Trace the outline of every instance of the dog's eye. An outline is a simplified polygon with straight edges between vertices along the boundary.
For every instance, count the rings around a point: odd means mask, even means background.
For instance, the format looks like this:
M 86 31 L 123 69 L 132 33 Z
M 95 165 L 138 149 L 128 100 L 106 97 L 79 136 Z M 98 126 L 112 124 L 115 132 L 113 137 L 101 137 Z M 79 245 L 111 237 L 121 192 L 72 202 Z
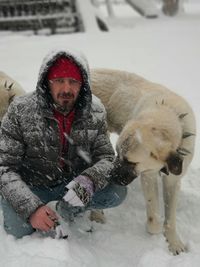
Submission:
M 151 157 L 157 160 L 158 159 L 156 155 L 155 154 L 151 152 L 150 155 Z
M 133 166 L 137 165 L 137 162 L 132 162 L 130 161 L 126 158 L 125 157 L 123 161 L 125 161 L 123 162 L 129 165 L 133 165 Z

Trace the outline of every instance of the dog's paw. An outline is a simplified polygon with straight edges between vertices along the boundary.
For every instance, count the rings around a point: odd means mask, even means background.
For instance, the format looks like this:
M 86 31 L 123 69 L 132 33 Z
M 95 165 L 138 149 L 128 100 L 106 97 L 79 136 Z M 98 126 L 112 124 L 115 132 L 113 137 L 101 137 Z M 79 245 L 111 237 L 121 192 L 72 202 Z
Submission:
M 187 252 L 188 250 L 187 248 L 180 239 L 177 235 L 178 234 L 174 233 L 176 234 L 170 233 L 166 231 L 165 233 L 164 231 L 164 235 L 168 244 L 169 251 L 173 253 L 173 255 L 178 255 L 182 252 Z
M 182 241 L 178 239 L 179 240 L 175 239 L 177 240 L 174 240 L 170 242 L 168 240 L 169 246 L 168 244 L 169 252 L 170 250 L 173 254 L 174 255 L 178 255 L 182 252 L 187 252 L 188 249 L 187 248 L 182 242 Z

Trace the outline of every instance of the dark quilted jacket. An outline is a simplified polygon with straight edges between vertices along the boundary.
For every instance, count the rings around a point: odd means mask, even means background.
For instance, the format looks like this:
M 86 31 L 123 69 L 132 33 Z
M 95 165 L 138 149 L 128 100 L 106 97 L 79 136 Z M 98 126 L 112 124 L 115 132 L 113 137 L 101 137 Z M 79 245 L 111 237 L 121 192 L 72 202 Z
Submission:
M 96 191 L 106 186 L 109 181 L 109 173 L 112 168 L 112 164 L 114 153 L 107 132 L 107 126 L 105 120 L 105 110 L 100 101 L 91 95 L 89 79 L 89 72 L 87 63 L 83 57 L 63 50 L 53 52 L 45 58 L 40 71 L 36 91 L 30 94 L 16 98 L 10 106 L 2 122 L 0 137 L 0 192 L 4 198 L 8 200 L 20 216 L 26 219 L 42 204 L 41 200 L 31 192 L 30 187 L 35 186 L 41 186 L 52 187 L 64 181 L 68 182 L 79 174 L 87 175 L 93 180 Z M 62 157 L 65 163 L 65 169 L 60 168 L 61 154 L 61 144 L 59 138 L 59 129 L 58 124 L 53 115 L 52 108 L 53 102 L 48 88 L 46 76 L 49 68 L 52 64 L 60 55 L 64 55 L 74 60 L 79 66 L 82 72 L 84 81 L 79 98 L 76 105 L 76 112 L 70 135 L 67 139 L 68 143 L 68 150 Z

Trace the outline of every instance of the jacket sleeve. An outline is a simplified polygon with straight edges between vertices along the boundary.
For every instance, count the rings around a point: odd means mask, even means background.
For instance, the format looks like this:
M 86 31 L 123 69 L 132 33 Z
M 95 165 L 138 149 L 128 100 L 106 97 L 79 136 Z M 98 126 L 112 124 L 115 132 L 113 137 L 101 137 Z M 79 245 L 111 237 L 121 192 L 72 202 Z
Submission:
M 93 181 L 95 190 L 96 191 L 103 189 L 109 182 L 110 173 L 113 167 L 114 151 L 111 143 L 109 138 L 105 116 L 99 124 L 98 134 L 96 139 L 91 149 L 91 153 L 92 161 L 94 165 L 83 171 L 82 174 L 83 175 L 87 176 Z
M 14 209 L 24 220 L 28 220 L 29 216 L 40 206 L 43 204 L 37 196 L 33 194 L 25 182 L 23 182 L 19 174 L 19 170 L 22 163 L 25 151 L 25 145 L 23 141 L 23 136 L 20 128 L 20 124 L 17 118 L 18 114 L 17 108 L 13 102 L 10 106 L 7 113 L 4 118 L 2 122 L 0 133 L 0 194 L 11 204 Z

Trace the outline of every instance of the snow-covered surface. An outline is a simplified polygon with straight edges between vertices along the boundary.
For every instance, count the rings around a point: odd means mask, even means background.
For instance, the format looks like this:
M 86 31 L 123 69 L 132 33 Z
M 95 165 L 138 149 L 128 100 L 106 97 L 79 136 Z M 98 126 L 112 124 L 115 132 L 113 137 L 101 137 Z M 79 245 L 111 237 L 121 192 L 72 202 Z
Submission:
M 190 13 L 188 16 L 184 15 L 173 18 L 163 18 L 152 20 L 137 19 L 131 28 L 126 28 L 122 25 L 114 28 L 108 33 L 89 33 L 48 36 L 26 36 L 14 34 L 10 35 L 0 33 L 0 69 L 18 81 L 24 87 L 27 92 L 34 90 L 37 81 L 37 77 L 42 59 L 50 49 L 66 45 L 81 50 L 86 54 L 91 67 L 103 67 L 120 69 L 138 73 L 148 79 L 165 85 L 186 98 L 192 106 L 196 115 L 197 123 L 197 141 L 195 155 L 191 168 L 183 179 L 177 209 L 177 227 L 182 239 L 188 246 L 188 252 L 175 257 L 170 254 L 167 248 L 167 244 L 161 234 L 154 236 L 147 234 L 145 227 L 145 207 L 139 180 L 134 181 L 129 187 L 128 197 L 120 207 L 104 211 L 108 222 L 104 225 L 94 224 L 95 231 L 91 234 L 81 230 L 81 226 L 73 226 L 69 240 L 53 240 L 49 238 L 40 238 L 36 236 L 26 237 L 17 241 L 12 237 L 5 234 L 2 226 L 3 220 L 0 208 L 0 267 L 47 267 L 115 267 L 144 267 L 148 266 L 157 267 L 186 267 L 191 266 L 200 267 L 200 217 L 199 213 L 200 193 L 200 168 L 199 164 L 200 152 L 200 139 L 199 135 L 200 121 L 200 94 L 199 90 L 200 78 L 199 72 L 200 68 L 200 13 Z M 112 143 L 116 142 L 116 135 L 111 135 Z M 163 210 L 161 205 L 161 218 L 163 221 Z

